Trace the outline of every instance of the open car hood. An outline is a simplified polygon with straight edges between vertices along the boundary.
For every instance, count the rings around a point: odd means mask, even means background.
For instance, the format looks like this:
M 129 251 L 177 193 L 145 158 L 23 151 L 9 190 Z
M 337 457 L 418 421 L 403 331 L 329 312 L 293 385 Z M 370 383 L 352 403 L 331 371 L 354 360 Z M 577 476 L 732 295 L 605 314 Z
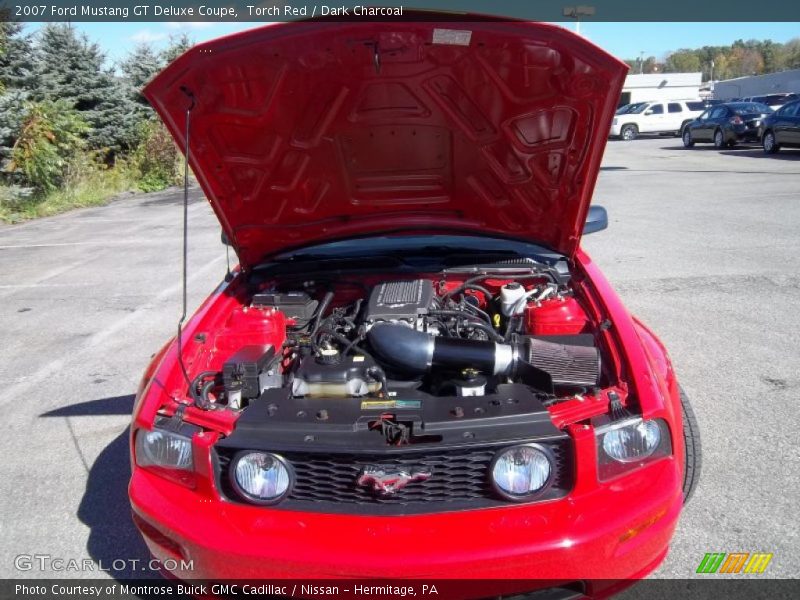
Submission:
M 560 26 L 469 17 L 432 22 L 430 13 L 423 20 L 370 22 L 305 21 L 266 26 L 195 46 L 160 73 L 143 91 L 185 152 L 187 111 L 190 107 L 190 164 L 245 268 L 278 251 L 324 241 L 391 232 L 457 231 L 526 240 L 571 256 L 577 248 L 627 66 L 604 51 Z

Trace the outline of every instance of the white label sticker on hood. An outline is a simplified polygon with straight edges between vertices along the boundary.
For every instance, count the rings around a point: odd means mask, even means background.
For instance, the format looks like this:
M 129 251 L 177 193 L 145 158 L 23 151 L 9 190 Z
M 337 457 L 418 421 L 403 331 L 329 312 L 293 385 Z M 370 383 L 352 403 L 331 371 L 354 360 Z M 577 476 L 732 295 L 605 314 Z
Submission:
M 458 45 L 467 46 L 470 44 L 471 36 L 471 31 L 467 30 L 456 30 L 435 28 L 433 31 L 433 44 L 437 44 Z

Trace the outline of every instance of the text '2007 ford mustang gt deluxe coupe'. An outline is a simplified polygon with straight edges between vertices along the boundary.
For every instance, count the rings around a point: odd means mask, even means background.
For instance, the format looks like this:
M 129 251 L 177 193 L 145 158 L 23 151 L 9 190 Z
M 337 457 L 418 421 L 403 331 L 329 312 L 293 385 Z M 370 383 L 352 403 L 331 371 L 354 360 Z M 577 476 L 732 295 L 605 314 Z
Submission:
M 138 394 L 131 437 L 133 466 L 130 494 L 135 520 L 154 556 L 192 558 L 193 571 L 173 573 L 180 578 L 383 577 L 592 580 L 643 577 L 663 560 L 684 502 L 696 482 L 698 438 L 665 350 L 653 333 L 629 315 L 597 267 L 578 246 L 583 233 L 603 227 L 605 211 L 589 206 L 607 135 L 627 66 L 560 26 L 487 19 L 404 22 L 307 21 L 266 27 L 195 46 L 152 81 L 144 92 L 184 151 L 240 262 L 233 276 L 218 287 L 148 367 Z

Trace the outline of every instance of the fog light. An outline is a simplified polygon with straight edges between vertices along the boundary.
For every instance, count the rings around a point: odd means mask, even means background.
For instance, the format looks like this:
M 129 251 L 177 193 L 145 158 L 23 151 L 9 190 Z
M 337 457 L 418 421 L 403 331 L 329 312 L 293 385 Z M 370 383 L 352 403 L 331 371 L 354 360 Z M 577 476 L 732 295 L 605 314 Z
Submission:
M 497 492 L 503 497 L 510 500 L 519 501 L 529 500 L 544 491 L 550 484 L 553 472 L 552 461 L 550 454 L 544 447 L 534 444 L 527 444 L 504 449 L 496 455 L 492 464 L 491 472 L 492 482 Z
M 293 473 L 288 463 L 280 456 L 266 452 L 247 451 L 237 454 L 232 463 L 230 470 L 230 479 L 233 486 L 242 497 L 254 503 L 261 504 L 271 504 L 279 502 L 289 493 L 293 483 Z

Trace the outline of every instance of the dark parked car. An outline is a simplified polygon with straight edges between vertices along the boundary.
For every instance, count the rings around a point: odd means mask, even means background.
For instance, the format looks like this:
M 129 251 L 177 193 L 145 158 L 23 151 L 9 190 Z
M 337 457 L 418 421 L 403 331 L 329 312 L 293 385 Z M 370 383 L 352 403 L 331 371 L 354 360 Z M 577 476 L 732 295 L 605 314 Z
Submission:
M 709 108 L 696 119 L 685 125 L 682 132 L 683 145 L 688 148 L 693 146 L 697 142 L 712 142 L 716 148 L 732 147 L 739 142 L 760 140 L 759 129 L 762 119 L 773 113 L 772 109 L 764 104 L 749 102 L 739 102 L 722 104 Z
M 775 93 L 777 94 L 772 94 L 760 96 L 754 96 L 748 99 L 753 102 L 766 104 L 775 110 L 788 103 L 800 99 L 800 95 L 793 93 Z
M 800 99 L 786 104 L 763 120 L 760 130 L 762 145 L 766 154 L 775 154 L 782 146 L 795 147 L 800 147 Z

